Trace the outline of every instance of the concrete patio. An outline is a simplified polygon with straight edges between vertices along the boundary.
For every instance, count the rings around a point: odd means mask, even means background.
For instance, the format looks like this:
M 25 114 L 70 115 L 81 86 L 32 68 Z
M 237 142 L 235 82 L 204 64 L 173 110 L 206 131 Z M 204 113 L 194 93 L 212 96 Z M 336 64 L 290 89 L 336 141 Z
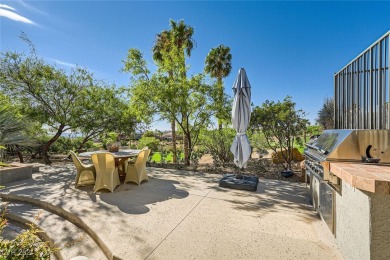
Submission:
M 204 174 L 168 169 L 148 168 L 150 181 L 141 185 L 127 184 L 119 186 L 114 193 L 103 192 L 93 193 L 92 186 L 74 188 L 75 169 L 71 164 L 60 166 L 42 167 L 40 173 L 33 173 L 33 179 L 13 183 L 7 186 L 6 193 L 23 196 L 44 201 L 70 212 L 85 222 L 104 242 L 116 258 L 125 259 L 342 259 L 333 237 L 326 226 L 313 211 L 308 201 L 308 192 L 303 184 L 261 179 L 256 192 L 232 190 L 217 187 L 220 176 L 213 174 Z M 43 211 L 38 223 L 46 233 L 62 246 L 67 242 L 77 239 L 84 231 L 72 225 L 65 220 L 49 212 Z M 77 255 L 83 255 L 93 259 L 106 259 L 92 239 L 87 237 L 60 251 L 63 258 L 68 259 Z M 11 203 L 9 208 L 12 213 L 30 219 L 41 209 L 27 204 Z

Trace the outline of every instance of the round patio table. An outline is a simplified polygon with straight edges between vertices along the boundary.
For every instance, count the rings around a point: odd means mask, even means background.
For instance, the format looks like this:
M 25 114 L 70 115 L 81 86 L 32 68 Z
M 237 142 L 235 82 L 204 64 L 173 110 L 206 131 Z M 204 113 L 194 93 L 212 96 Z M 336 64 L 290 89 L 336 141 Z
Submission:
M 113 155 L 114 157 L 116 166 L 118 166 L 122 163 L 122 167 L 118 167 L 118 172 L 121 182 L 125 179 L 126 174 L 125 169 L 125 163 L 128 158 L 135 157 L 141 152 L 141 150 L 137 150 L 127 149 L 125 150 L 120 150 L 117 152 L 111 152 L 107 150 L 101 150 L 88 152 L 84 152 L 79 154 L 79 157 L 88 158 L 90 158 L 93 154 L 104 153 L 109 153 Z

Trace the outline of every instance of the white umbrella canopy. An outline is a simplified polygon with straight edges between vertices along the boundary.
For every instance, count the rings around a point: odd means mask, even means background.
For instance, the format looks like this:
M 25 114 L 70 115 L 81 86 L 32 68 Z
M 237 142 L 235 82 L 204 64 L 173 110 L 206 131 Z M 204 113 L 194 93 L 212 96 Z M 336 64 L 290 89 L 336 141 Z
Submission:
M 235 81 L 233 86 L 234 96 L 232 111 L 232 121 L 233 127 L 237 133 L 230 149 L 234 156 L 234 163 L 240 168 L 245 168 L 247 162 L 250 157 L 251 153 L 251 149 L 249 141 L 246 135 L 246 131 L 249 125 L 251 114 L 251 107 L 250 103 L 251 97 L 251 87 L 245 71 L 243 68 L 241 68 Z

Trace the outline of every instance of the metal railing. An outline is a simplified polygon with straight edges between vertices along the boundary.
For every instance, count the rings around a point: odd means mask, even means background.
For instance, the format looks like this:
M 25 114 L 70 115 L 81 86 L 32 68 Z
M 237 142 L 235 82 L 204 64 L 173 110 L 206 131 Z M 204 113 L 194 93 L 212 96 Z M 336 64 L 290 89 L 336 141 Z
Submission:
M 389 71 L 390 49 L 390 31 L 389 31 L 381 37 L 338 72 L 334 74 L 334 92 L 335 104 L 334 108 L 335 124 L 335 129 L 390 129 L 390 75 Z

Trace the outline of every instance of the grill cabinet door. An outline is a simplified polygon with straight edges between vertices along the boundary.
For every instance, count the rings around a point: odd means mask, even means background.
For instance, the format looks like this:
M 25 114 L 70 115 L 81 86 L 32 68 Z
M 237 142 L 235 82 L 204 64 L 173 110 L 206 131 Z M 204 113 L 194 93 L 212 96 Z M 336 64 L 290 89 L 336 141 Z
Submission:
M 325 222 L 328 226 L 330 230 L 334 233 L 334 209 L 333 204 L 334 190 L 326 183 L 321 181 L 320 185 L 320 189 L 319 212 L 321 217 Z

